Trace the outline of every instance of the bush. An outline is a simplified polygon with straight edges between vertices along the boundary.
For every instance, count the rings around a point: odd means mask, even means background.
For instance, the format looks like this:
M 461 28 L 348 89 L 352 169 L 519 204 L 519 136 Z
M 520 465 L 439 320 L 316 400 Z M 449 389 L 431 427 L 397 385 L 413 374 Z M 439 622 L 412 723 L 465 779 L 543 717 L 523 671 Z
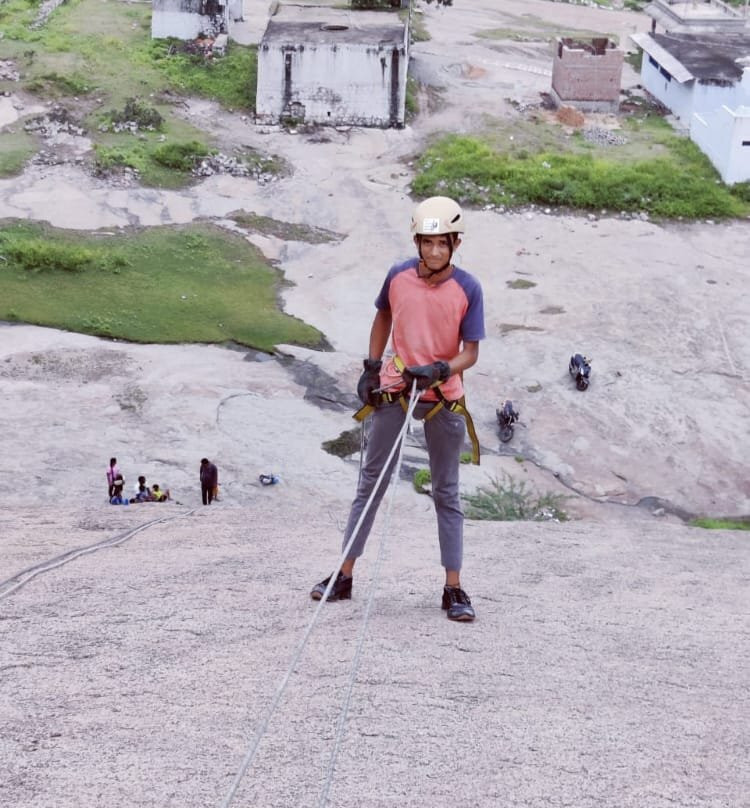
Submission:
M 50 243 L 39 240 L 25 240 L 17 241 L 0 239 L 0 249 L 7 261 L 15 264 L 28 271 L 37 272 L 51 271 L 80 272 L 94 265 L 95 254 L 90 250 L 80 246 Z
M 550 493 L 537 496 L 526 490 L 525 481 L 518 483 L 506 472 L 502 482 L 492 477 L 488 486 L 478 488 L 475 494 L 461 495 L 467 506 L 465 512 L 467 518 L 478 520 L 509 521 L 527 520 L 532 521 L 567 521 L 567 515 L 560 506 L 567 497 Z
M 196 141 L 164 144 L 153 151 L 153 161 L 171 169 L 187 172 L 192 171 L 202 159 L 209 155 L 209 149 L 204 145 Z
M 419 469 L 414 473 L 413 480 L 413 486 L 416 492 L 422 494 L 430 494 L 429 486 L 431 485 L 431 472 L 427 469 Z
M 113 123 L 125 123 L 133 121 L 142 129 L 160 130 L 163 125 L 163 118 L 159 112 L 154 108 L 143 104 L 134 98 L 128 98 L 122 111 L 111 110 L 110 117 Z

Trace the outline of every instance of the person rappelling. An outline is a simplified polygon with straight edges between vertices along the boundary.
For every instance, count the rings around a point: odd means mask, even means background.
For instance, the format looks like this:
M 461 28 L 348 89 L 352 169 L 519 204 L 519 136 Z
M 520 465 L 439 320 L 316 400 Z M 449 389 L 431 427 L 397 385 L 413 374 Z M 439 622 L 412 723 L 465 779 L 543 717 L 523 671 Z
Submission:
M 376 311 L 370 334 L 369 353 L 356 389 L 364 407 L 354 416 L 360 420 L 371 414 L 372 424 L 357 490 L 344 533 L 343 548 L 352 543 L 331 587 L 331 576 L 313 587 L 310 597 L 319 601 L 330 586 L 328 601 L 351 599 L 355 561 L 362 553 L 396 461 L 393 457 L 366 513 L 365 508 L 404 425 L 410 394 L 415 386 L 420 397 L 414 408 L 414 417 L 423 421 L 429 460 L 442 566 L 446 573 L 441 605 L 450 620 L 474 621 L 475 611 L 459 580 L 463 557 L 463 518 L 459 490 L 459 466 L 466 428 L 472 440 L 474 462 L 479 463 L 478 441 L 464 401 L 463 372 L 478 362 L 479 342 L 485 335 L 482 288 L 475 277 L 452 263 L 454 253 L 462 242 L 464 215 L 458 203 L 444 196 L 428 197 L 413 210 L 411 229 L 418 256 L 391 268 L 375 301 Z M 393 355 L 383 359 L 390 338 Z

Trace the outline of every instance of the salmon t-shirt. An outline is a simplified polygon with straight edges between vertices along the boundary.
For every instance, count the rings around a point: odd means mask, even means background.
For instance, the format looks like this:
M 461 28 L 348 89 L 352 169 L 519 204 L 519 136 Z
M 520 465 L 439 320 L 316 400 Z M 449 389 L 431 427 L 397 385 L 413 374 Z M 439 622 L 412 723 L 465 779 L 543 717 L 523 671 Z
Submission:
M 389 271 L 375 303 L 377 309 L 392 312 L 391 349 L 407 367 L 430 364 L 437 361 L 449 361 L 459 353 L 463 342 L 479 341 L 485 337 L 482 285 L 470 274 L 455 265 L 450 277 L 433 286 L 418 275 L 419 260 L 415 258 L 392 267 Z M 460 374 L 453 374 L 440 387 L 444 398 L 453 401 L 464 395 Z M 384 361 L 380 377 L 382 386 L 387 386 L 402 379 L 401 374 L 394 364 L 393 357 Z M 436 392 L 428 390 L 423 396 L 424 400 L 437 400 Z

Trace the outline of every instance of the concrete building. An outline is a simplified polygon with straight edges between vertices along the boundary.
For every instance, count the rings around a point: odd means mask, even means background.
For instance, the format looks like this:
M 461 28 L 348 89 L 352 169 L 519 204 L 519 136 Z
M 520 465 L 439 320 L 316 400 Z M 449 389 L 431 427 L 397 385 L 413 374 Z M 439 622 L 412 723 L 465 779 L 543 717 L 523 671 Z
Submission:
M 712 161 L 725 183 L 732 184 L 750 180 L 750 34 L 654 34 L 638 33 L 630 37 L 644 51 L 641 73 L 642 83 L 646 90 L 674 113 L 689 130 L 691 138 Z
M 163 38 L 172 37 L 184 40 L 192 40 L 200 36 L 213 37 L 229 31 L 231 14 L 230 3 L 236 14 L 237 0 L 152 0 L 152 17 L 151 30 L 152 38 Z M 242 12 L 240 3 L 239 9 L 240 17 Z
M 342 10 L 328 7 L 280 6 L 270 19 L 259 46 L 256 118 L 260 121 L 278 121 L 286 118 L 319 124 L 387 127 L 404 125 L 407 69 L 408 65 L 408 25 L 396 15 L 387 12 Z
M 675 33 L 706 32 L 741 32 L 746 27 L 747 19 L 739 10 L 730 6 L 721 0 L 692 0 L 688 2 L 677 0 L 653 0 L 643 11 L 652 18 L 652 33 L 656 31 L 657 24 L 665 31 Z
M 606 37 L 583 40 L 568 38 L 557 38 L 555 45 L 552 76 L 552 97 L 557 105 L 573 106 L 583 111 L 597 112 L 616 111 L 619 107 L 621 80 L 624 52 Z

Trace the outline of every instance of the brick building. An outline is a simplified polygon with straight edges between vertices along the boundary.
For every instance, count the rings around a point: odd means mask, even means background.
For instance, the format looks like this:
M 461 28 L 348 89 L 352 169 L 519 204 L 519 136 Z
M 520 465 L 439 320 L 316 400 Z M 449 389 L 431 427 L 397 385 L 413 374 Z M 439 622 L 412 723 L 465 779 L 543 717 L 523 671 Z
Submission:
M 583 111 L 597 112 L 618 111 L 624 52 L 606 37 L 587 40 L 560 38 L 556 39 L 552 77 L 552 97 L 557 105 L 573 106 Z

